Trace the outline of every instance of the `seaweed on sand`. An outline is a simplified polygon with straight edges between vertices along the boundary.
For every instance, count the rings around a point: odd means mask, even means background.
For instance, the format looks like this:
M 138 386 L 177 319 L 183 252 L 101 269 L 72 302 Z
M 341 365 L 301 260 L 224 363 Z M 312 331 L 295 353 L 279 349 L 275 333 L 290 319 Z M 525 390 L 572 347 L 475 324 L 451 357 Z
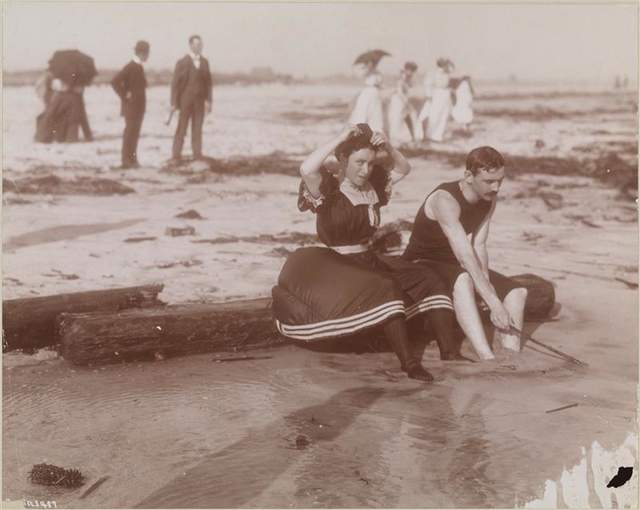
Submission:
M 80 486 L 84 483 L 84 477 L 78 469 L 67 469 L 57 466 L 44 463 L 33 465 L 29 475 L 30 481 L 37 484 L 51 486 L 59 486 L 67 488 L 76 488 Z
M 195 162 L 186 161 L 178 165 L 166 166 L 162 171 L 166 173 L 173 173 L 183 175 L 198 175 L 202 181 L 206 180 L 206 174 L 239 176 L 237 175 L 253 175 L 265 173 L 298 176 L 299 172 L 300 161 L 291 159 L 288 155 L 280 151 L 275 151 L 266 155 L 249 157 L 243 156 L 236 156 L 225 159 L 216 159 L 207 157 Z
M 300 232 L 281 232 L 277 234 L 263 234 L 252 236 L 228 236 L 190 241 L 193 243 L 222 244 L 241 242 L 246 242 L 263 244 L 266 243 L 288 243 L 301 245 L 318 243 L 318 239 L 315 234 Z
M 135 190 L 114 180 L 101 178 L 77 177 L 74 180 L 64 179 L 52 174 L 40 177 L 28 177 L 12 180 L 3 178 L 3 188 L 5 192 L 12 192 L 24 194 L 80 195 L 95 195 L 99 196 L 118 195 L 134 193 Z
M 561 176 L 578 176 L 589 177 L 621 190 L 624 198 L 633 199 L 637 197 L 638 184 L 637 179 L 638 166 L 629 163 L 620 157 L 618 152 L 609 151 L 596 157 L 582 160 L 570 157 L 564 158 L 552 156 L 519 156 L 504 154 L 507 166 L 511 175 L 515 177 L 519 174 L 541 174 Z M 409 148 L 402 151 L 406 157 L 441 160 L 452 166 L 460 168 L 464 166 L 466 157 L 464 153 L 442 151 L 426 148 Z

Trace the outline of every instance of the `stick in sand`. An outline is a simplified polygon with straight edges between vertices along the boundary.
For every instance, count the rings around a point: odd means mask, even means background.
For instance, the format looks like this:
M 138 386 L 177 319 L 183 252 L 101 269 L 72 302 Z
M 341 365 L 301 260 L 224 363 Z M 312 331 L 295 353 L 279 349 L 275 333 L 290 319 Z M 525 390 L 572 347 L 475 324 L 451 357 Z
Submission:
M 579 366 L 587 367 L 587 364 L 561 351 L 539 341 L 515 327 L 511 325 L 510 332 L 517 334 L 531 342 L 545 348 L 550 351 Z
M 80 497 L 80 499 L 83 499 L 93 492 L 108 479 L 109 479 L 109 476 L 104 476 L 97 481 L 84 492 Z
M 578 405 L 577 403 L 573 403 L 575 404 L 571 404 L 545 411 L 545 413 L 551 413 L 556 412 L 567 409 L 575 407 L 579 406 Z
M 166 122 L 165 123 L 166 126 L 170 126 L 168 125 L 170 124 L 175 111 L 175 110 L 172 109 Z

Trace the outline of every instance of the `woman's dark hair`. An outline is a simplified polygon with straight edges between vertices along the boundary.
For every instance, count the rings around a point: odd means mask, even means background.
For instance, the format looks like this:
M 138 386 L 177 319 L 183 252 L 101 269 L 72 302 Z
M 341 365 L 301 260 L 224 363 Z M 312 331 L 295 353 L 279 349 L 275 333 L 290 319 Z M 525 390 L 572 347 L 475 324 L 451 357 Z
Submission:
M 355 135 L 351 135 L 348 139 L 338 145 L 335 150 L 334 153 L 337 159 L 348 158 L 352 153 L 364 148 L 369 148 L 375 150 L 375 148 L 370 142 L 373 132 L 367 123 L 356 124 L 360 132 Z
M 487 171 L 504 167 L 505 164 L 503 156 L 495 149 L 489 146 L 482 146 L 472 150 L 467 156 L 466 161 L 466 169 L 475 175 L 481 170 Z
M 408 71 L 415 72 L 418 68 L 418 67 L 416 63 L 412 61 L 409 61 L 404 64 L 404 69 Z

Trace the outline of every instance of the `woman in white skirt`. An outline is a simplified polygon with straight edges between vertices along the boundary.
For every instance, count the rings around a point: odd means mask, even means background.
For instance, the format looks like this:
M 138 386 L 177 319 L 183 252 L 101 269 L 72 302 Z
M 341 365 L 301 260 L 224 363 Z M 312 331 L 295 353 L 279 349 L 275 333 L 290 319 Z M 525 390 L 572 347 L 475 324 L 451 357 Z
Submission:
M 437 68 L 433 77 L 427 77 L 425 85 L 426 99 L 425 104 L 420 115 L 420 119 L 424 125 L 424 130 L 426 139 L 440 142 L 444 140 L 444 136 L 452 107 L 452 102 L 449 85 L 450 73 L 454 66 L 450 60 L 441 58 L 437 62 Z
M 409 101 L 409 93 L 417 66 L 414 62 L 407 62 L 402 70 L 396 87 L 390 99 L 388 113 L 388 123 L 389 129 L 388 133 L 391 143 L 396 144 L 404 142 L 420 140 L 423 138 L 422 126 L 418 119 L 417 113 Z
M 365 86 L 358 96 L 348 121 L 349 124 L 356 125 L 361 123 L 368 124 L 374 132 L 384 132 L 384 123 L 383 102 L 381 93 L 382 81 L 382 75 L 377 71 L 375 62 L 369 62 L 364 64 L 363 70 L 365 77 Z
M 473 119 L 473 112 L 472 108 L 473 96 L 473 90 L 469 76 L 464 76 L 451 85 L 455 92 L 455 104 L 452 110 L 452 116 L 456 123 L 460 124 L 465 131 L 469 131 L 469 126 Z

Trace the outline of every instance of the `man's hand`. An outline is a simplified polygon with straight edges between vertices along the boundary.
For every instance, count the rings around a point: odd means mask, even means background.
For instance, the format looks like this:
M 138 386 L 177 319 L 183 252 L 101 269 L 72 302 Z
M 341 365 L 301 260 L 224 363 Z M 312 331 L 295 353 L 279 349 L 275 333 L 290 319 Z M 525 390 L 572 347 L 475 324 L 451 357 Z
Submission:
M 132 93 L 131 91 L 127 91 L 127 93 L 125 95 L 126 100 L 130 100 L 132 97 Z
M 212 109 L 212 105 L 210 101 L 205 101 L 205 110 L 207 113 L 211 113 Z
M 489 307 L 491 312 L 490 316 L 492 324 L 500 331 L 508 331 L 512 325 L 513 321 L 509 313 L 501 302 L 498 302 L 493 305 Z

